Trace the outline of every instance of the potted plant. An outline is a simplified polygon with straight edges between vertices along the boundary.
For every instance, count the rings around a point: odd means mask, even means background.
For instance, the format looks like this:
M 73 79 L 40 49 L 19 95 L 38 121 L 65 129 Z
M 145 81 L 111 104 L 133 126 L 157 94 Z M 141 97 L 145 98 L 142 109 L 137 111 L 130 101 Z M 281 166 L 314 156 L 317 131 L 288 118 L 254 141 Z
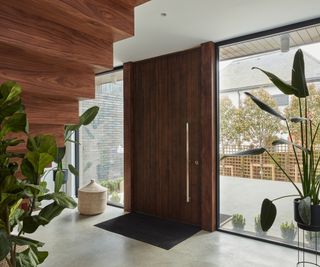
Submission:
M 28 132 L 28 123 L 26 114 L 21 99 L 21 87 L 14 82 L 7 82 L 0 85 L 0 245 L 0 262 L 5 261 L 7 266 L 12 267 L 19 267 L 36 266 L 42 263 L 48 255 L 48 252 L 40 250 L 44 243 L 24 236 L 24 234 L 32 234 L 41 226 L 46 225 L 66 208 L 75 208 L 76 204 L 74 200 L 63 192 L 60 191 L 60 186 L 56 184 L 54 192 L 49 192 L 46 182 L 41 178 L 46 167 L 52 163 L 57 153 L 57 149 L 56 142 L 53 136 L 45 135 L 31 136 Z M 27 141 L 25 145 L 25 153 L 16 153 L 12 152 L 11 148 L 23 143 L 25 141 L 12 137 L 16 133 L 23 133 L 27 135 Z M 42 203 L 42 208 L 39 212 L 34 213 L 37 201 Z M 29 203 L 22 208 L 23 202 Z M 22 174 L 18 174 L 20 169 Z M 11 137 L 7 137 L 10 133 Z
M 303 53 L 300 48 L 295 54 L 292 71 L 292 80 L 290 84 L 282 80 L 275 75 L 259 68 L 255 67 L 252 69 L 257 69 L 264 73 L 278 89 L 287 95 L 291 95 L 297 98 L 299 106 L 299 114 L 293 117 L 286 117 L 266 104 L 250 93 L 245 93 L 259 108 L 277 118 L 280 122 L 286 126 L 288 133 L 288 140 L 282 139 L 276 140 L 271 144 L 274 146 L 285 144 L 291 147 L 295 157 L 295 162 L 298 167 L 298 171 L 301 182 L 301 189 L 297 186 L 292 178 L 275 158 L 269 150 L 264 147 L 256 148 L 228 155 L 223 155 L 221 159 L 228 157 L 233 157 L 267 154 L 293 185 L 297 193 L 296 195 L 283 196 L 272 200 L 268 199 L 264 199 L 261 207 L 261 225 L 263 230 L 266 231 L 271 227 L 276 217 L 277 210 L 274 201 L 287 197 L 297 197 L 294 201 L 294 217 L 299 227 L 306 230 L 320 231 L 320 207 L 319 202 L 320 178 L 317 174 L 320 161 L 320 156 L 316 156 L 315 149 L 315 140 L 318 138 L 320 123 L 314 123 L 313 119 L 309 114 L 308 98 L 309 92 L 306 81 Z M 300 142 L 295 141 L 292 134 L 292 126 L 296 124 L 299 125 Z M 301 154 L 301 159 L 297 156 Z
M 290 222 L 283 222 L 280 226 L 281 234 L 282 238 L 286 241 L 290 243 L 292 243 L 294 240 L 296 236 L 297 232 L 296 227 L 293 223 L 294 222 L 288 223 Z
M 320 246 L 320 233 L 318 232 L 307 231 L 305 234 L 305 238 L 308 243 L 308 244 L 310 248 L 315 248 L 313 249 L 318 250 Z
M 58 184 L 64 184 L 67 182 L 68 178 L 68 170 L 77 177 L 79 175 L 78 171 L 72 164 L 68 164 L 68 169 L 64 168 L 63 167 L 63 159 L 65 155 L 66 151 L 66 145 L 69 142 L 75 142 L 75 141 L 71 139 L 71 137 L 75 131 L 80 129 L 83 126 L 89 125 L 95 118 L 97 115 L 99 111 L 99 107 L 97 106 L 93 106 L 85 111 L 80 117 L 79 115 L 79 122 L 78 124 L 66 125 L 64 129 L 64 142 L 65 146 L 58 148 L 58 152 L 56 157 L 54 161 L 56 162 L 57 166 L 55 170 L 53 170 L 53 173 L 54 181 L 58 180 Z
M 266 232 L 262 230 L 261 223 L 260 215 L 257 215 L 254 219 L 255 224 L 255 228 L 256 234 L 257 236 L 262 237 L 266 236 Z
M 233 229 L 237 231 L 243 231 L 246 223 L 245 224 L 245 219 L 243 215 L 239 214 L 234 214 L 232 217 L 232 221 Z

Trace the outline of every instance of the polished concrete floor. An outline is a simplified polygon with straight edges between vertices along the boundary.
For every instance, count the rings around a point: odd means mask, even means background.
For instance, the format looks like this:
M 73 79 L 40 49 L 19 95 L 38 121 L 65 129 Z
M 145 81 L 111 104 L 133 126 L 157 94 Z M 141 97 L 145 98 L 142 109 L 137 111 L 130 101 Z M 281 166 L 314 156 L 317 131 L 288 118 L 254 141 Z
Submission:
M 210 233 L 202 231 L 168 251 L 160 248 L 94 227 L 95 224 L 123 214 L 123 210 L 108 206 L 105 213 L 97 216 L 89 217 L 80 216 L 76 210 L 66 210 L 60 217 L 55 219 L 50 225 L 41 228 L 33 237 L 45 242 L 45 249 L 49 250 L 49 256 L 45 262 L 40 266 L 47 267 L 110 267 L 117 266 L 129 267 L 133 266 L 144 267 L 168 266 L 199 267 L 205 266 L 222 267 L 294 267 L 297 259 L 297 253 L 295 250 L 249 239 L 219 232 Z

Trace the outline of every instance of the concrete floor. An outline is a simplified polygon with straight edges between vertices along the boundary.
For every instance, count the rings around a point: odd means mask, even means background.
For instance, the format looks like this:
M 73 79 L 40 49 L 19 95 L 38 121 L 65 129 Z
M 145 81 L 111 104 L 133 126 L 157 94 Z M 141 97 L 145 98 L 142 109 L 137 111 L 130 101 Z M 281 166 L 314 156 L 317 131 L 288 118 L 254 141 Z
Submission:
M 128 267 L 133 266 L 144 267 L 167 266 L 200 267 L 204 266 L 223 267 L 278 267 L 294 267 L 297 259 L 297 253 L 295 250 L 219 232 L 210 233 L 202 231 L 168 251 L 157 247 L 94 227 L 95 224 L 123 214 L 123 210 L 118 208 L 108 206 L 105 213 L 97 216 L 89 217 L 80 216 L 76 210 L 65 210 L 60 217 L 55 219 L 50 225 L 43 227 L 35 234 L 31 236 L 46 243 L 45 247 L 49 252 L 49 256 L 45 262 L 40 266 L 47 267 L 111 267 L 115 266 Z

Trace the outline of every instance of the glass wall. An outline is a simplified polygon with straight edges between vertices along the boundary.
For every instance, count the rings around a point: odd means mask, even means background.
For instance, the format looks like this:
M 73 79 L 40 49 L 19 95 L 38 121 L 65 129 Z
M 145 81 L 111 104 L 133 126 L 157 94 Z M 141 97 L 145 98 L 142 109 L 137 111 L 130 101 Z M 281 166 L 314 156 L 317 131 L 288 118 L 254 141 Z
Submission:
M 220 47 L 219 79 L 220 115 L 220 155 L 229 154 L 252 148 L 266 147 L 300 188 L 299 167 L 296 163 L 292 148 L 286 145 L 272 146 L 273 141 L 280 138 L 288 140 L 288 133 L 286 127 L 276 118 L 260 110 L 252 100 L 243 93 L 248 92 L 254 95 L 285 116 L 290 117 L 297 115 L 298 109 L 297 100 L 284 94 L 274 86 L 266 76 L 257 70 L 252 70 L 253 66 L 272 72 L 287 82 L 291 81 L 292 64 L 295 53 L 300 47 L 303 51 L 306 68 L 306 74 L 310 95 L 310 116 L 314 118 L 314 122 L 319 121 L 320 107 L 320 27 L 316 25 L 311 27 L 257 39 Z M 227 158 L 220 162 L 220 228 L 226 230 L 295 245 L 297 244 L 297 229 L 293 217 L 293 198 L 285 198 L 275 202 L 278 212 L 276 220 L 272 228 L 266 233 L 261 230 L 259 214 L 261 204 L 264 198 L 274 199 L 285 195 L 296 194 L 294 187 L 267 154 L 255 156 Z M 314 247 L 315 238 L 306 233 L 306 242 L 310 248 Z M 299 143 L 298 129 L 293 126 L 293 138 Z M 317 140 L 317 152 L 319 154 L 320 140 Z M 301 162 L 301 154 L 298 158 Z
M 95 105 L 100 107 L 99 113 L 93 122 L 89 125 L 81 128 L 79 134 L 79 139 L 80 143 L 79 150 L 80 187 L 88 183 L 91 179 L 95 179 L 103 186 L 107 187 L 108 191 L 108 202 L 119 205 L 123 205 L 123 174 L 124 170 L 123 162 L 124 158 L 123 139 L 123 84 L 122 71 L 112 73 L 96 77 L 96 95 L 95 99 L 80 101 L 80 115 L 89 108 Z

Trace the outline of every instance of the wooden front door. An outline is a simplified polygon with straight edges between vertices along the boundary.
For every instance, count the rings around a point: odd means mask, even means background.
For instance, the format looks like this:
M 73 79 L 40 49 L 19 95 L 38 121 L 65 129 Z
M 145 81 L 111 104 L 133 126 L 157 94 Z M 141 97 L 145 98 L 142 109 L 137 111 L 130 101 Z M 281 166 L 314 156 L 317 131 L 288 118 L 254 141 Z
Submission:
M 201 210 L 200 149 L 201 145 L 200 104 L 200 64 L 201 52 L 199 48 L 178 53 L 133 63 L 132 94 L 133 107 L 132 111 L 133 129 L 132 150 L 132 210 L 149 214 L 159 217 L 198 225 L 201 224 Z

